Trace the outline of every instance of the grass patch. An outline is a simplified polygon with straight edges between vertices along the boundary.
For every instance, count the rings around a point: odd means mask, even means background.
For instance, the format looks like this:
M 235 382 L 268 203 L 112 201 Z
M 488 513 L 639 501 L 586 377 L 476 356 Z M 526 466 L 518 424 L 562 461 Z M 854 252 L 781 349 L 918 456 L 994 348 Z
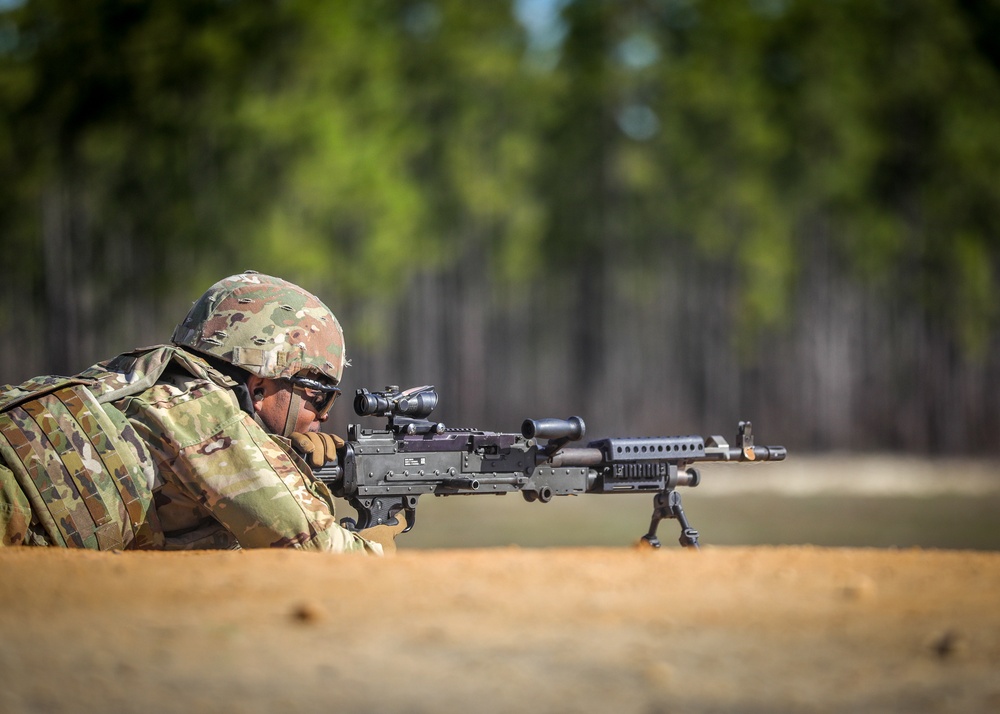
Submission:
M 702 495 L 695 490 L 684 490 L 684 508 L 692 525 L 699 531 L 703 545 L 787 545 L 806 544 L 848 547 L 911 547 L 987 550 L 1000 550 L 1000 531 L 996 515 L 1000 510 L 1000 494 L 973 496 L 845 496 L 831 495 L 787 496 L 774 494 Z M 628 546 L 647 531 L 652 510 L 651 495 L 561 497 L 547 504 L 527 503 L 514 493 L 506 496 L 424 497 L 419 503 L 415 528 L 397 541 L 401 548 L 444 548 L 506 546 L 541 547 L 574 546 Z M 666 547 L 675 547 L 679 533 L 677 522 L 663 521 L 659 528 L 659 537 Z M 345 504 L 337 510 L 339 515 L 351 514 L 351 509 Z

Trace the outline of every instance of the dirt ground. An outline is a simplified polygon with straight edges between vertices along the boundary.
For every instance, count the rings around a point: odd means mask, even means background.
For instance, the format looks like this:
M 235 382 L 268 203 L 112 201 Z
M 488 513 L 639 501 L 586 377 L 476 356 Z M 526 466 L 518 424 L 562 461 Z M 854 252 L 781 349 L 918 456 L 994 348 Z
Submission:
M 95 553 L 24 549 L 0 550 L 0 712 L 413 712 L 583 712 L 655 714 L 661 712 L 1000 712 L 1000 553 L 951 550 L 709 546 L 696 553 L 675 546 L 657 551 L 630 548 L 486 548 L 455 550 L 404 550 L 386 559 L 288 552 Z

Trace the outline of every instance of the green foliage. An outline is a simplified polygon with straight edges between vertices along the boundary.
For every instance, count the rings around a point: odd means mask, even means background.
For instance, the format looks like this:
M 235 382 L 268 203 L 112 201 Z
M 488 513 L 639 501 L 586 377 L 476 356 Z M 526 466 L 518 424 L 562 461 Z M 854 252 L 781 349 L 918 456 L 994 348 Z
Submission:
M 804 266 L 820 242 L 853 279 L 920 306 L 970 353 L 982 352 L 995 332 L 1000 191 L 1000 72 L 991 2 L 934 0 L 913 6 L 857 0 L 651 0 L 530 3 L 380 0 L 267 2 L 98 0 L 26 0 L 0 9 L 0 213 L 5 242 L 41 295 L 48 275 L 39 205 L 59 194 L 69 242 L 88 247 L 77 268 L 101 283 L 108 253 L 128 251 L 149 295 L 189 291 L 224 272 L 250 266 L 304 281 L 340 304 L 357 301 L 384 315 L 415 274 L 476 255 L 499 282 L 530 284 L 545 270 L 556 284 L 593 281 L 606 265 L 647 280 L 676 254 L 724 267 L 738 288 L 732 315 L 752 338 L 788 320 Z M 107 300 L 135 275 L 113 278 Z
M 269 13 L 227 3 L 181 2 L 64 2 L 60 0 L 32 0 L 3 18 L 18 40 L 0 59 L 0 98 L 2 131 L 14 148 L 5 154 L 2 175 L 10 236 L 25 247 L 17 269 L 33 271 L 38 283 L 65 279 L 43 267 L 42 251 L 72 245 L 77 253 L 76 272 L 99 280 L 111 301 L 124 281 L 134 281 L 134 276 L 107 276 L 108 253 L 127 251 L 137 256 L 133 268 L 144 273 L 144 285 L 156 295 L 196 275 L 196 271 L 173 272 L 187 261 L 180 257 L 252 218 L 256 196 L 266 192 L 271 176 L 261 174 L 250 184 L 231 171 L 247 150 L 247 133 L 234 123 L 232 106 L 253 66 L 267 28 Z M 61 196 L 59 214 L 46 235 L 37 215 L 45 196 Z
M 513 279 L 530 271 L 542 212 L 528 185 L 536 164 L 537 136 L 531 131 L 532 99 L 518 82 L 521 72 L 518 31 L 507 7 L 497 3 L 301 3 L 293 6 L 298 38 L 285 60 L 281 81 L 257 86 L 241 98 L 239 116 L 265 146 L 276 147 L 274 163 L 283 167 L 284 180 L 267 202 L 267 218 L 247 236 L 247 251 L 265 269 L 299 276 L 324 285 L 332 300 L 389 303 L 399 297 L 414 273 L 456 259 L 467 239 L 487 240 L 502 276 Z

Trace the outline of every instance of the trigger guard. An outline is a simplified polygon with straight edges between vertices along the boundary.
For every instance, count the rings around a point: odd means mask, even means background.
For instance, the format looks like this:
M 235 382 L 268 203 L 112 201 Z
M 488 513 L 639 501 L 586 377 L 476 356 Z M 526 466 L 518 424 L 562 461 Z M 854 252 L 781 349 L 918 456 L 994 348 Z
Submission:
M 417 497 L 407 496 L 386 504 L 386 497 L 377 497 L 361 499 L 349 499 L 350 503 L 357 513 L 358 517 L 355 527 L 359 530 L 363 530 L 379 525 L 398 525 L 397 515 L 401 510 L 406 514 L 407 524 L 402 533 L 411 530 L 415 521 L 415 512 Z
M 399 525 L 398 513 L 402 512 L 405 514 L 406 522 L 406 528 L 400 533 L 407 533 L 413 528 L 415 521 L 415 516 L 416 512 L 415 508 L 411 508 L 404 505 L 397 508 L 390 508 L 388 512 L 388 517 L 383 525 Z

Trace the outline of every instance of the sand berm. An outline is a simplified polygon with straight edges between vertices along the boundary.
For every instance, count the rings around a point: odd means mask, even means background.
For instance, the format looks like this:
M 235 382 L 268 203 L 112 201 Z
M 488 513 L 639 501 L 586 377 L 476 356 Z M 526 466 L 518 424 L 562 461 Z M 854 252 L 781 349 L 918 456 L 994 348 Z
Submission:
M 0 712 L 27 712 L 578 712 L 624 713 L 691 712 L 989 712 L 1000 710 L 1000 552 L 795 547 L 704 547 L 700 552 L 619 548 L 405 550 L 383 560 L 292 552 L 95 553 L 32 549 L 0 550 Z

